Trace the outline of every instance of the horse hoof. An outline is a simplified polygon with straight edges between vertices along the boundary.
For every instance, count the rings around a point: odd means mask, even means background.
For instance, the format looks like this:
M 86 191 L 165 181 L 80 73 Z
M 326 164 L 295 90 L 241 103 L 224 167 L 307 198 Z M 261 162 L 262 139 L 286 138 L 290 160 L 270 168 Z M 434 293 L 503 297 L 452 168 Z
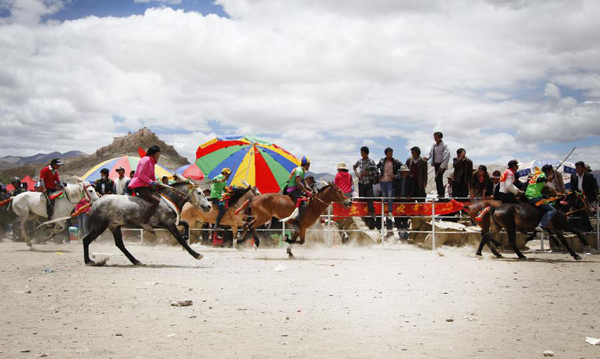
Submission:
M 476 254 L 474 255 L 481 256 L 482 256 L 482 253 L 480 252 L 476 252 Z
M 504 257 L 500 254 L 498 254 L 497 253 L 496 258 L 502 258 Z
M 197 254 L 199 255 L 193 257 L 197 260 L 201 260 L 203 257 L 203 255 L 201 254 Z
M 577 260 L 578 261 L 583 259 L 581 256 L 577 255 L 575 257 L 574 255 L 574 260 Z
M 32 245 L 31 241 L 28 240 L 26 244 L 27 244 L 28 247 L 33 248 L 33 243 Z
M 96 262 L 95 262 L 91 260 L 87 261 L 85 263 L 86 266 L 96 266 Z
M 288 258 L 290 259 L 294 259 L 295 258 L 293 254 L 289 253 L 288 254 Z
M 522 257 L 518 257 L 518 260 L 527 260 L 527 257 L 523 256 Z
M 136 266 L 140 266 L 141 267 L 146 265 L 141 262 L 137 261 L 132 263 L 134 264 L 132 265 Z

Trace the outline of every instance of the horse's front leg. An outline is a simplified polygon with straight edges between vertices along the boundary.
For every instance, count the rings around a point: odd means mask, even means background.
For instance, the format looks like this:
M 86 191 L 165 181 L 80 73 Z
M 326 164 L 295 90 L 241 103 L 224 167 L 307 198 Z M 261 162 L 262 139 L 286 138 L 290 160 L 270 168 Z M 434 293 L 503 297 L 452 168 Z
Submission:
M 23 218 L 24 217 L 20 216 L 20 220 L 19 227 L 20 225 L 22 240 L 23 238 L 26 242 L 27 246 L 31 248 L 33 247 L 31 240 L 31 238 L 28 233 L 26 227 L 27 220 L 28 214 L 27 217 Z
M 164 227 L 166 229 L 174 236 L 181 246 L 185 248 L 191 256 L 192 256 L 196 259 L 200 260 L 203 256 L 200 254 L 196 252 L 189 246 L 187 242 L 182 236 L 177 227 L 174 223 Z
M 555 232 L 558 237 L 564 248 L 566 248 L 570 255 L 576 260 L 581 260 L 582 258 L 576 253 L 573 250 L 568 243 L 562 232 L 557 230 Z
M 190 227 L 188 222 L 183 220 L 179 222 L 180 225 L 184 227 L 182 237 L 185 241 L 187 241 L 189 240 L 190 232 Z

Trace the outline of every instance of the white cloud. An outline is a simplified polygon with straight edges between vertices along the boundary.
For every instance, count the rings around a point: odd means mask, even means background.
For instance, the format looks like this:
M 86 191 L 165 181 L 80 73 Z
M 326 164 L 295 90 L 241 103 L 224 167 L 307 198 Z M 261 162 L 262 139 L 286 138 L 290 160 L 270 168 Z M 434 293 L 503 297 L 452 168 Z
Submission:
M 415 144 L 428 151 L 433 130 L 443 131 L 452 150 L 465 147 L 470 157 L 491 160 L 513 157 L 513 153 L 540 154 L 544 143 L 580 141 L 600 134 L 598 122 L 600 107 L 600 44 L 594 35 L 600 32 L 600 4 L 594 0 L 564 1 L 375 1 L 347 0 L 342 7 L 335 1 L 219 0 L 231 19 L 162 7 L 148 10 L 141 16 L 78 19 L 73 21 L 40 23 L 39 19 L 62 6 L 62 2 L 12 0 L 6 4 L 13 16 L 0 22 L 0 118 L 2 151 L 8 154 L 29 154 L 41 151 L 81 149 L 89 152 L 109 142 L 122 126 L 136 131 L 141 125 L 186 130 L 192 135 L 163 135 L 192 160 L 196 146 L 213 135 L 209 120 L 242 135 L 259 135 L 269 138 L 296 154 L 308 154 L 314 163 L 313 170 L 331 170 L 340 161 L 355 162 L 359 147 L 376 138 L 407 140 L 406 152 Z M 582 92 L 584 99 L 569 96 L 568 88 Z M 124 123 L 113 123 L 114 114 L 125 119 Z M 598 158 L 597 152 L 589 152 L 590 157 Z
M 134 3 L 160 3 L 168 5 L 178 5 L 182 3 L 182 0 L 134 0 Z

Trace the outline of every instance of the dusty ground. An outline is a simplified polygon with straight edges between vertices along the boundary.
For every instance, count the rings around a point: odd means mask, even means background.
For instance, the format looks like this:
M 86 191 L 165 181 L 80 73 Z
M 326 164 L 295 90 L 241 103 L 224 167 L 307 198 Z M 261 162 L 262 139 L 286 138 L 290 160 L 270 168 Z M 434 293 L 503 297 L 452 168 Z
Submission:
M 81 243 L 37 246 L 37 250 L 29 251 L 23 243 L 2 242 L 0 246 L 0 334 L 0 358 L 34 358 L 46 353 L 49 358 L 390 358 L 542 358 L 544 350 L 552 350 L 558 358 L 600 358 L 600 347 L 585 343 L 586 336 L 600 338 L 600 255 L 587 256 L 583 262 L 572 261 L 566 254 L 530 254 L 530 261 L 482 259 L 473 258 L 471 249 L 445 249 L 434 253 L 403 244 L 382 248 L 295 249 L 298 260 L 288 261 L 282 248 L 239 251 L 224 249 L 203 249 L 204 259 L 197 261 L 177 247 L 128 245 L 133 254 L 148 266 L 132 267 L 113 244 L 92 244 L 92 253 L 115 253 L 105 267 L 87 267 L 82 264 Z M 193 299 L 191 307 L 172 307 L 171 300 Z M 273 271 L 280 264 L 286 269 L 282 272 Z M 46 268 L 56 269 L 55 273 L 43 273 Z

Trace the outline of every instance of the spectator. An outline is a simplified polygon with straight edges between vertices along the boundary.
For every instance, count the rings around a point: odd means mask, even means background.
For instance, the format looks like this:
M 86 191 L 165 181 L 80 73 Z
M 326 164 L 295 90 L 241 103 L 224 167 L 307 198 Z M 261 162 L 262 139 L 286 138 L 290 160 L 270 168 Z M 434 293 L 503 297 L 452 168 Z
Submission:
M 520 182 L 516 174 L 519 168 L 518 160 L 514 159 L 509 161 L 507 166 L 507 170 L 503 172 L 500 178 L 499 199 L 504 203 L 519 203 L 517 198 L 525 193 L 517 186 Z
M 169 180 L 167 176 L 163 176 L 161 179 L 162 184 L 167 185 L 168 187 L 169 183 Z
M 14 197 L 22 193 L 27 191 L 25 187 L 23 185 L 21 181 L 18 177 L 13 177 L 11 180 L 11 184 L 13 185 L 14 189 L 14 190 L 10 192 L 10 196 Z
M 109 178 L 109 171 L 107 168 L 103 168 L 100 170 L 101 178 L 96 181 L 95 185 L 95 189 L 98 194 L 103 195 L 110 194 L 114 194 L 115 192 L 114 188 L 115 184 L 113 180 Z
M 131 181 L 131 180 L 134 176 L 135 175 L 135 171 L 133 170 L 131 170 L 129 180 L 126 181 L 125 188 L 125 194 L 131 196 L 133 195 L 133 191 L 130 187 L 129 189 L 129 185 Z
M 352 177 L 349 173 L 346 163 L 342 162 L 338 164 L 337 169 L 338 173 L 336 175 L 334 180 L 334 184 L 348 197 L 352 197 L 353 187 L 353 182 Z
M 450 174 L 447 178 L 447 184 L 445 185 L 444 192 L 447 198 L 449 198 L 453 197 L 453 174 Z
M 124 176 L 125 170 L 123 167 L 119 167 L 116 171 L 118 173 L 118 177 L 115 182 L 115 188 L 116 194 L 121 195 L 125 195 L 126 193 L 126 185 L 130 180 L 131 179 Z
M 466 157 L 466 150 L 462 148 L 457 150 L 457 157 L 454 159 L 453 164 L 454 171 L 453 176 L 453 184 L 452 197 L 456 197 L 463 198 L 469 196 L 469 188 L 471 183 L 471 179 L 473 172 L 473 164 L 471 160 Z
M 378 182 L 377 171 L 377 167 L 374 161 L 369 158 L 369 147 L 363 146 L 360 151 L 361 153 L 361 158 L 354 164 L 353 169 L 358 179 L 358 183 L 359 197 L 369 197 L 366 200 L 368 208 L 368 213 L 371 218 L 363 218 L 363 220 L 370 229 L 374 229 L 375 224 L 374 223 L 375 211 L 372 197 L 375 197 L 373 185 Z
M 554 169 L 552 169 L 550 173 L 551 175 L 548 179 L 546 185 L 547 188 L 551 194 L 552 195 L 554 195 L 560 193 L 566 193 L 566 189 L 564 183 L 563 177 L 561 173 Z
M 443 134 L 440 132 L 435 132 L 433 136 L 435 143 L 431 148 L 429 155 L 423 159 L 427 161 L 430 160 L 435 170 L 435 176 L 436 188 L 438 193 L 438 197 L 443 198 L 445 195 L 445 190 L 443 182 L 443 177 L 444 173 L 448 167 L 450 156 L 450 152 L 448 147 L 443 141 Z
M 596 202 L 598 194 L 598 185 L 596 180 L 592 174 L 587 172 L 583 161 L 578 161 L 575 165 L 576 173 L 571 175 L 570 185 L 571 191 L 578 191 L 583 193 L 590 204 Z M 573 225 L 581 231 L 588 232 L 593 230 L 587 211 L 579 212 L 578 218 L 572 218 L 571 220 Z
M 382 196 L 386 198 L 388 205 L 388 216 L 392 217 L 391 216 L 393 209 L 394 194 L 393 190 L 395 177 L 399 172 L 401 165 L 399 161 L 393 158 L 393 148 L 387 147 L 384 152 L 386 156 L 380 160 L 377 166 L 380 173 L 380 185 Z
M 315 177 L 311 175 L 310 176 L 306 176 L 305 181 L 305 185 L 311 192 L 315 192 L 317 190 Z
M 89 225 L 89 213 L 92 207 L 88 207 L 88 208 L 84 210 L 77 216 L 78 224 L 78 232 L 80 239 L 84 237 L 88 234 L 90 230 Z M 90 203 L 90 202 L 86 197 L 79 202 L 75 208 L 75 212 L 79 211 L 83 207 Z
M 500 196 L 499 192 L 500 186 L 500 181 L 501 173 L 499 170 L 495 170 L 492 175 L 491 180 L 491 185 L 490 189 L 489 194 L 493 196 L 494 200 L 500 200 Z
M 400 169 L 400 173 L 396 176 L 395 181 L 395 199 L 399 201 L 411 201 L 411 196 L 415 191 L 415 182 L 411 175 L 411 171 L 408 166 L 402 165 Z M 396 227 L 398 230 L 400 239 L 407 239 L 409 234 L 405 231 L 408 229 L 408 217 L 402 216 L 396 217 L 395 215 L 394 219 Z
M 410 171 L 412 179 L 415 183 L 413 190 L 412 197 L 426 197 L 426 189 L 428 181 L 427 165 L 427 161 L 421 157 L 421 151 L 419 147 L 416 146 L 411 148 L 411 157 L 407 158 L 406 165 Z
M 485 165 L 480 165 L 476 171 L 474 171 L 471 179 L 470 192 L 470 198 L 473 199 L 477 198 L 481 198 L 491 195 L 488 192 L 491 183 L 487 168 Z

